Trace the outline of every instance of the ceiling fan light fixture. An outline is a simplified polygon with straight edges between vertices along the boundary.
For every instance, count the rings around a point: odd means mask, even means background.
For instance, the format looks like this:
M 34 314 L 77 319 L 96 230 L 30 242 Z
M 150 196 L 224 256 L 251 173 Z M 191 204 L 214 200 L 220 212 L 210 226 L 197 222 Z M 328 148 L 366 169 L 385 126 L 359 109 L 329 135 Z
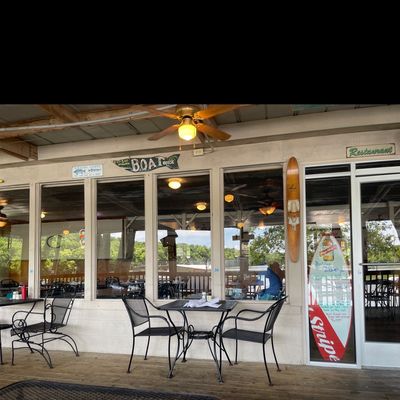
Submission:
M 192 119 L 190 116 L 183 118 L 181 124 L 178 129 L 178 133 L 180 138 L 184 140 L 189 141 L 196 137 L 196 126 L 193 124 Z
M 207 207 L 207 203 L 205 202 L 198 202 L 194 205 L 196 205 L 197 210 L 202 211 L 204 211 Z
M 235 197 L 234 196 L 233 194 L 229 193 L 224 196 L 224 200 L 229 203 L 233 201 Z
M 274 206 L 270 206 L 268 207 L 263 207 L 259 208 L 259 211 L 264 215 L 270 215 L 275 211 L 276 207 Z
M 177 178 L 171 178 L 169 179 L 168 180 L 168 185 L 170 188 L 175 190 L 180 188 L 181 186 L 181 179 Z

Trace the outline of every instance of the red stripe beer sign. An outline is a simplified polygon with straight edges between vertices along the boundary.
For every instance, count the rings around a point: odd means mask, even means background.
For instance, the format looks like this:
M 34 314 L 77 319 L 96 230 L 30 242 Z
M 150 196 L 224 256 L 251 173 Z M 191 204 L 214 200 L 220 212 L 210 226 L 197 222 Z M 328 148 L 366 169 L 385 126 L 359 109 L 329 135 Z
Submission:
M 318 244 L 311 263 L 309 278 L 309 304 L 308 311 L 311 331 L 316 345 L 320 354 L 325 361 L 338 362 L 344 357 L 349 340 L 352 321 L 352 290 L 350 266 L 347 264 L 337 240 L 331 233 L 326 233 L 321 238 Z

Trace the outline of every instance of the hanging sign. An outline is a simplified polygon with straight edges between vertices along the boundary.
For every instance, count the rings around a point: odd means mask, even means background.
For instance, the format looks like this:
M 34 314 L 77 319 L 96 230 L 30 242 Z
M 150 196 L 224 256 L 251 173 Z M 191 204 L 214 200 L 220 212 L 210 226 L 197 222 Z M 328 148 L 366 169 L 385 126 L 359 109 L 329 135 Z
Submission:
M 145 158 L 129 158 L 118 160 L 113 161 L 117 166 L 125 169 L 132 172 L 146 172 L 151 171 L 155 169 L 163 167 L 167 167 L 170 169 L 179 169 L 178 163 L 178 159 L 181 154 L 175 154 L 170 156 L 156 156 Z
M 72 178 L 78 178 L 95 177 L 102 176 L 103 174 L 103 167 L 100 163 L 100 165 L 93 165 L 73 166 L 72 169 Z
M 363 146 L 354 146 L 346 148 L 346 157 L 349 158 L 364 157 L 392 155 L 396 154 L 395 143 L 390 143 L 388 144 L 369 145 Z

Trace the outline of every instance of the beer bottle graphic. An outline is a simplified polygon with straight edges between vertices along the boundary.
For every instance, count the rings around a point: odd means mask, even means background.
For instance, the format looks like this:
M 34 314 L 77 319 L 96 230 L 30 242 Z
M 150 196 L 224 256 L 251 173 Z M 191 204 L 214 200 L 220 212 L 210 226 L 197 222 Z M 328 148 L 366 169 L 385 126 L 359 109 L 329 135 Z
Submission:
M 330 235 L 326 235 L 323 240 L 322 246 L 323 244 L 322 252 L 323 256 L 323 260 L 329 262 L 334 260 L 334 255 L 333 243 L 329 236 Z

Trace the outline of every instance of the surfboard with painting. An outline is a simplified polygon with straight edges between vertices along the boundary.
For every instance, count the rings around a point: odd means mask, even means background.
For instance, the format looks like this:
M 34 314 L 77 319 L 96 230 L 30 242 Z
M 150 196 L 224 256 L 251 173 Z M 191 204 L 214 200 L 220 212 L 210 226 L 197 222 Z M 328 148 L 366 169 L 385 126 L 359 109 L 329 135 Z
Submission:
M 297 161 L 295 157 L 291 157 L 288 162 L 286 174 L 286 185 L 287 217 L 287 224 L 288 246 L 290 258 L 292 262 L 297 262 L 299 253 L 300 233 L 300 192 L 299 169 Z
M 324 360 L 336 362 L 342 359 L 346 350 L 350 335 L 352 319 L 352 295 L 351 272 L 350 267 L 346 262 L 338 242 L 332 234 L 327 233 L 323 235 L 318 244 L 311 263 L 309 277 L 309 309 L 308 309 L 310 325 L 315 342 L 321 355 Z

